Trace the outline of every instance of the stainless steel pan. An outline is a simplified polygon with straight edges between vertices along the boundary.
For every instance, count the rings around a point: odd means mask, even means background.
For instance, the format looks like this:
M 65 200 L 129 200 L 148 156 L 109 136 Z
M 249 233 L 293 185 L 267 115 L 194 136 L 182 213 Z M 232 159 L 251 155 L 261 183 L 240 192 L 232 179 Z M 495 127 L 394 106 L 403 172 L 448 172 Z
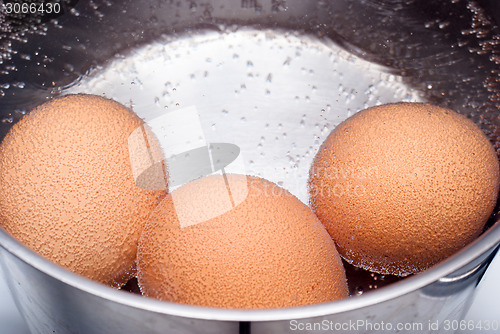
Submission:
M 102 94 L 130 106 L 141 116 L 147 118 L 162 110 L 175 111 L 190 106 L 196 106 L 207 143 L 232 142 L 241 148 L 246 172 L 266 177 L 290 190 L 302 200 L 307 202 L 306 183 L 308 166 L 321 142 L 333 127 L 354 112 L 375 104 L 402 100 L 430 102 L 451 108 L 468 116 L 480 126 L 499 151 L 500 56 L 497 2 L 460 0 L 429 2 L 406 0 L 348 0 L 131 1 L 61 1 L 59 13 L 7 13 L 4 6 L 0 27 L 0 137 L 4 136 L 10 127 L 32 108 L 49 98 L 76 92 Z M 425 272 L 405 279 L 376 275 L 346 265 L 352 297 L 338 302 L 295 308 L 257 311 L 202 308 L 157 301 L 136 295 L 133 281 L 122 291 L 106 287 L 73 274 L 43 259 L 0 230 L 0 258 L 16 303 L 33 333 L 259 333 L 312 332 L 395 332 L 399 323 L 403 332 L 437 332 L 450 332 L 454 328 L 445 328 L 446 321 L 460 320 L 470 305 L 474 290 L 493 257 L 500 242 L 500 228 L 497 208 L 481 237 L 455 255 Z

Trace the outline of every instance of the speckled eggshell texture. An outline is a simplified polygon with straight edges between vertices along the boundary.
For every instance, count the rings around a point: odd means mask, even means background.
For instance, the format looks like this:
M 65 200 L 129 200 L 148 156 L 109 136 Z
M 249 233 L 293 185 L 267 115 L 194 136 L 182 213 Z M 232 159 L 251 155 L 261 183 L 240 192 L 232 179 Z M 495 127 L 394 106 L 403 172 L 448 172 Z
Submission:
M 229 174 L 224 176 L 215 175 L 193 181 L 175 190 L 165 198 L 152 215 L 140 239 L 138 254 L 138 279 L 142 292 L 147 296 L 179 303 L 211 307 L 252 309 L 288 307 L 326 302 L 346 297 L 348 293 L 344 269 L 334 244 L 326 230 L 309 208 L 287 191 L 264 179 L 241 175 Z M 210 212 L 221 213 L 211 218 Z
M 311 167 L 309 185 L 311 207 L 325 226 L 336 243 L 340 254 L 348 261 L 359 267 L 385 274 L 406 275 L 422 271 L 453 254 L 476 238 L 482 231 L 496 203 L 499 186 L 499 166 L 497 157 L 491 144 L 479 128 L 464 116 L 453 111 L 428 104 L 416 103 L 398 103 L 374 107 L 359 112 L 337 126 L 322 145 Z
M 165 193 L 160 191 L 147 191 L 136 186 L 131 170 L 128 146 L 128 136 L 143 123 L 136 115 L 117 102 L 94 95 L 68 95 L 45 103 L 33 110 L 13 126 L 0 145 L 0 224 L 9 233 L 31 249 L 50 260 L 76 273 L 105 284 L 116 286 L 124 283 L 134 272 L 138 239 L 147 217 Z

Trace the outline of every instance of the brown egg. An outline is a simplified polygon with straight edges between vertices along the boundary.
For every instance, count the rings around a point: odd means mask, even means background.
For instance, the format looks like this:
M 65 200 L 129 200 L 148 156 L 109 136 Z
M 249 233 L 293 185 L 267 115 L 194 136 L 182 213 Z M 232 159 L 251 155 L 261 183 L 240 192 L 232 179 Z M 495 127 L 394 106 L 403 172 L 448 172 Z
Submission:
M 361 111 L 338 125 L 322 145 L 311 168 L 309 185 L 311 207 L 325 226 L 336 243 L 340 254 L 349 262 L 369 270 L 385 274 L 407 275 L 421 271 L 448 257 L 472 241 L 481 233 L 495 205 L 499 188 L 499 164 L 494 150 L 486 137 L 476 125 L 465 117 L 453 111 L 428 104 L 414 103 L 399 103 L 374 107 Z
M 101 97 L 89 95 L 71 95 L 52 100 L 36 108 L 14 125 L 0 145 L 0 224 L 4 229 L 23 243 L 41 255 L 66 268 L 91 279 L 114 286 L 124 283 L 134 272 L 138 239 L 147 217 L 160 200 L 161 191 L 147 191 L 136 186 L 132 173 L 128 144 L 129 135 L 143 123 L 139 118 L 119 103 Z
M 278 308 L 326 302 L 346 297 L 348 293 L 344 269 L 334 244 L 325 229 L 310 209 L 287 191 L 266 180 L 254 177 L 232 174 L 216 175 L 193 181 L 174 191 L 166 197 L 153 214 L 140 239 L 138 254 L 138 279 L 142 292 L 147 296 L 179 303 L 222 308 Z

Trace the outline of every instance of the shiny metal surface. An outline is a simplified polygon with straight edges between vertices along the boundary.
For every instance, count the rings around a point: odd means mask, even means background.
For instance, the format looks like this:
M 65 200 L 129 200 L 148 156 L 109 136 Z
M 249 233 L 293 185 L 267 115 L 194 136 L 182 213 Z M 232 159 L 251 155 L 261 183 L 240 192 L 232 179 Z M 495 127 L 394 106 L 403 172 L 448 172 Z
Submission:
M 248 173 L 263 176 L 287 188 L 303 201 L 307 201 L 306 184 L 308 167 L 321 141 L 335 125 L 353 113 L 367 106 L 400 100 L 427 101 L 452 108 L 471 117 L 498 147 L 499 111 L 495 96 L 500 91 L 493 78 L 498 67 L 486 42 L 498 35 L 498 28 L 484 18 L 478 23 L 481 11 L 473 1 L 446 1 L 423 6 L 418 1 L 380 0 L 358 1 L 230 1 L 215 0 L 207 2 L 124 1 L 117 5 L 107 1 L 68 5 L 66 14 L 37 26 L 38 31 L 21 38 L 13 31 L 0 66 L 1 136 L 28 110 L 48 98 L 71 92 L 103 94 L 129 105 L 145 119 L 153 108 L 197 106 L 207 143 L 228 143 L 239 147 Z M 488 229 L 480 238 L 457 254 L 428 271 L 368 292 L 375 281 L 365 281 L 364 293 L 339 302 L 288 309 L 258 311 L 211 309 L 161 302 L 103 286 L 70 273 L 31 252 L 0 229 L 0 260 L 14 298 L 33 333 L 236 333 L 240 332 L 265 333 L 307 332 L 306 326 L 319 324 L 320 332 L 332 332 L 332 325 L 365 322 L 352 333 L 375 332 L 366 325 L 386 323 L 423 324 L 419 332 L 450 332 L 428 327 L 436 321 L 462 319 L 471 303 L 474 292 L 500 241 L 500 225 L 494 215 Z M 271 45 L 281 47 L 270 52 Z
M 489 262 L 500 237 L 500 229 L 498 225 L 489 230 L 487 234 L 456 255 L 425 273 L 409 278 L 376 291 L 333 303 L 288 309 L 262 310 L 225 310 L 195 307 L 157 301 L 110 288 L 85 279 L 67 271 L 33 253 L 0 230 L 2 266 L 8 277 L 7 281 L 17 303 L 33 333 L 61 332 L 89 333 L 97 330 L 101 333 L 163 333 L 167 330 L 174 333 L 239 333 L 239 321 L 251 322 L 252 333 L 278 333 L 293 332 L 295 322 L 305 324 L 326 321 L 336 324 L 364 321 L 375 323 L 417 323 L 461 319 L 471 304 L 474 289 Z M 463 268 L 470 267 L 471 261 L 482 263 L 479 269 L 469 270 L 467 275 L 463 275 Z M 457 280 L 451 279 L 458 271 L 461 277 Z M 443 283 L 448 293 L 443 294 Z

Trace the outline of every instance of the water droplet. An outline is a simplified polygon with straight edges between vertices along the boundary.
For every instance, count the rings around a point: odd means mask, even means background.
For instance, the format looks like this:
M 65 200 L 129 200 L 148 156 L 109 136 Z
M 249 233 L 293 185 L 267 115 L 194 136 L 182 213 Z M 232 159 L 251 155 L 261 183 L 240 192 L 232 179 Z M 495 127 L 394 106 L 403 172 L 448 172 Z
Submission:
M 73 7 L 74 8 L 71 8 L 69 12 L 75 16 L 78 16 L 76 17 L 80 16 L 80 12 L 78 11 Z
M 4 117 L 1 122 L 4 123 L 13 123 L 14 119 L 12 116 L 7 116 L 9 117 Z
M 438 25 L 440 29 L 444 29 L 450 25 L 450 22 L 447 21 L 439 23 L 439 25 Z
M 76 69 L 75 68 L 72 64 L 67 63 L 65 64 L 64 65 L 64 69 L 68 71 L 68 72 L 72 72 Z

